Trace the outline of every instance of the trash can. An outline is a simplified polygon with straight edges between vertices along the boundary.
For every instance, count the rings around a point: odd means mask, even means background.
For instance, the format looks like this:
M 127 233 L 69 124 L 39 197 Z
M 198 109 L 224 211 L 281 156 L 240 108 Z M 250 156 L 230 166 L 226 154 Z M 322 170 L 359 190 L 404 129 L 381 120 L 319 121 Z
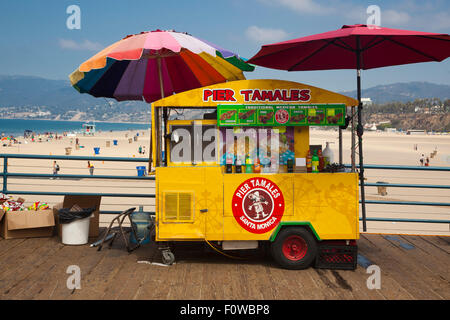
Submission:
M 93 212 L 96 208 L 91 208 L 83 209 L 77 206 L 70 208 L 63 208 L 58 211 L 58 217 L 62 227 L 62 243 L 68 245 L 82 245 L 88 243 L 89 233 L 90 219 Z
M 387 187 L 385 186 L 377 186 L 378 190 L 378 194 L 382 196 L 386 196 L 387 194 Z M 379 183 L 382 184 L 380 183 L 384 184 L 388 184 L 386 182 L 378 181 L 377 184 Z
M 151 223 L 150 214 L 148 213 L 138 211 L 137 213 L 136 211 L 131 214 L 131 220 L 133 224 L 134 229 L 136 230 L 136 234 L 138 238 L 139 239 L 143 239 L 141 243 L 141 244 L 145 244 L 150 242 L 150 227 Z M 138 242 L 137 241 L 134 236 L 133 232 L 131 232 L 130 235 L 130 242 L 135 244 Z
M 113 140 L 113 143 L 116 147 L 118 144 L 118 140 Z
M 138 166 L 136 167 L 137 171 L 137 175 L 140 177 L 146 176 L 147 175 L 146 168 L 145 166 Z
M 97 156 L 100 152 L 100 148 L 98 147 L 97 147 L 92 148 L 94 149 L 94 152 Z

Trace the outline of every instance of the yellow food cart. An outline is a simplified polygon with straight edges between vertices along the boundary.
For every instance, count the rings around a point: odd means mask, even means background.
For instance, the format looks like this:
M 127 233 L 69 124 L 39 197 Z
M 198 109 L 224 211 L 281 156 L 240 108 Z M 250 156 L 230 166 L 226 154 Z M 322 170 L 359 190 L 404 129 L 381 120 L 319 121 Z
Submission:
M 310 146 L 310 126 L 325 126 L 343 129 L 348 125 L 358 101 L 349 97 L 305 84 L 278 80 L 242 80 L 213 85 L 177 94 L 152 103 L 152 165 L 155 169 L 156 189 L 155 239 L 163 250 L 163 261 L 170 264 L 175 260 L 169 245 L 174 241 L 206 241 L 221 250 L 255 249 L 267 243 L 274 259 L 282 268 L 301 269 L 311 266 L 350 269 L 356 267 L 356 241 L 359 237 L 359 202 L 358 177 L 354 165 L 345 172 L 326 172 L 323 164 L 320 172 L 308 172 L 310 161 L 307 153 L 322 146 Z

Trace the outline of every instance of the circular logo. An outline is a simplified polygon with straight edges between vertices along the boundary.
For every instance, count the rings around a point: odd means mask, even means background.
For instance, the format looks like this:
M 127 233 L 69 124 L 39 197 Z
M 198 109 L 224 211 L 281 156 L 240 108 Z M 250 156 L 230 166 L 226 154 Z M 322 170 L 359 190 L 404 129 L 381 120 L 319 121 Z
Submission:
M 283 109 L 278 109 L 275 114 L 275 118 L 278 123 L 283 124 L 287 123 L 289 119 L 289 115 L 288 111 L 287 111 Z
M 241 227 L 252 233 L 261 234 L 269 231 L 276 227 L 281 220 L 283 215 L 285 206 L 283 194 L 278 186 L 271 180 L 260 177 L 248 179 L 238 186 L 232 198 L 232 209 L 234 217 Z

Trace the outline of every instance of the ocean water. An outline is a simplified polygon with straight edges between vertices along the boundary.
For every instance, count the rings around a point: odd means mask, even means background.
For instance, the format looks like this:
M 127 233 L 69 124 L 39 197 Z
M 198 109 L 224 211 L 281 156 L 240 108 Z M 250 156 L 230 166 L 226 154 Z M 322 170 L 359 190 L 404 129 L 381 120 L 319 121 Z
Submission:
M 64 132 L 80 132 L 82 129 L 82 124 L 87 123 L 84 121 L 64 121 L 42 120 L 3 119 L 0 119 L 0 134 L 4 133 L 6 137 L 11 135 L 16 136 L 23 136 L 25 130 L 31 130 L 37 134 L 41 133 L 50 132 L 62 134 Z M 150 124 L 126 123 L 95 122 L 96 132 L 101 131 L 103 132 L 108 131 L 145 130 L 150 129 Z

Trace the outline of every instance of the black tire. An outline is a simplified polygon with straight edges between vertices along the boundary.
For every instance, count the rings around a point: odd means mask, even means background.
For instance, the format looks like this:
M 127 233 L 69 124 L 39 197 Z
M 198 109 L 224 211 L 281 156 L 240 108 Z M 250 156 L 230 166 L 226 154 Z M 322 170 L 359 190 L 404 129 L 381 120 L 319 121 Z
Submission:
M 271 245 L 271 253 L 273 258 L 277 264 L 286 269 L 305 269 L 311 266 L 316 257 L 317 251 L 317 243 L 310 231 L 305 228 L 299 227 L 289 227 L 287 228 L 283 228 L 278 234 L 275 240 Z

